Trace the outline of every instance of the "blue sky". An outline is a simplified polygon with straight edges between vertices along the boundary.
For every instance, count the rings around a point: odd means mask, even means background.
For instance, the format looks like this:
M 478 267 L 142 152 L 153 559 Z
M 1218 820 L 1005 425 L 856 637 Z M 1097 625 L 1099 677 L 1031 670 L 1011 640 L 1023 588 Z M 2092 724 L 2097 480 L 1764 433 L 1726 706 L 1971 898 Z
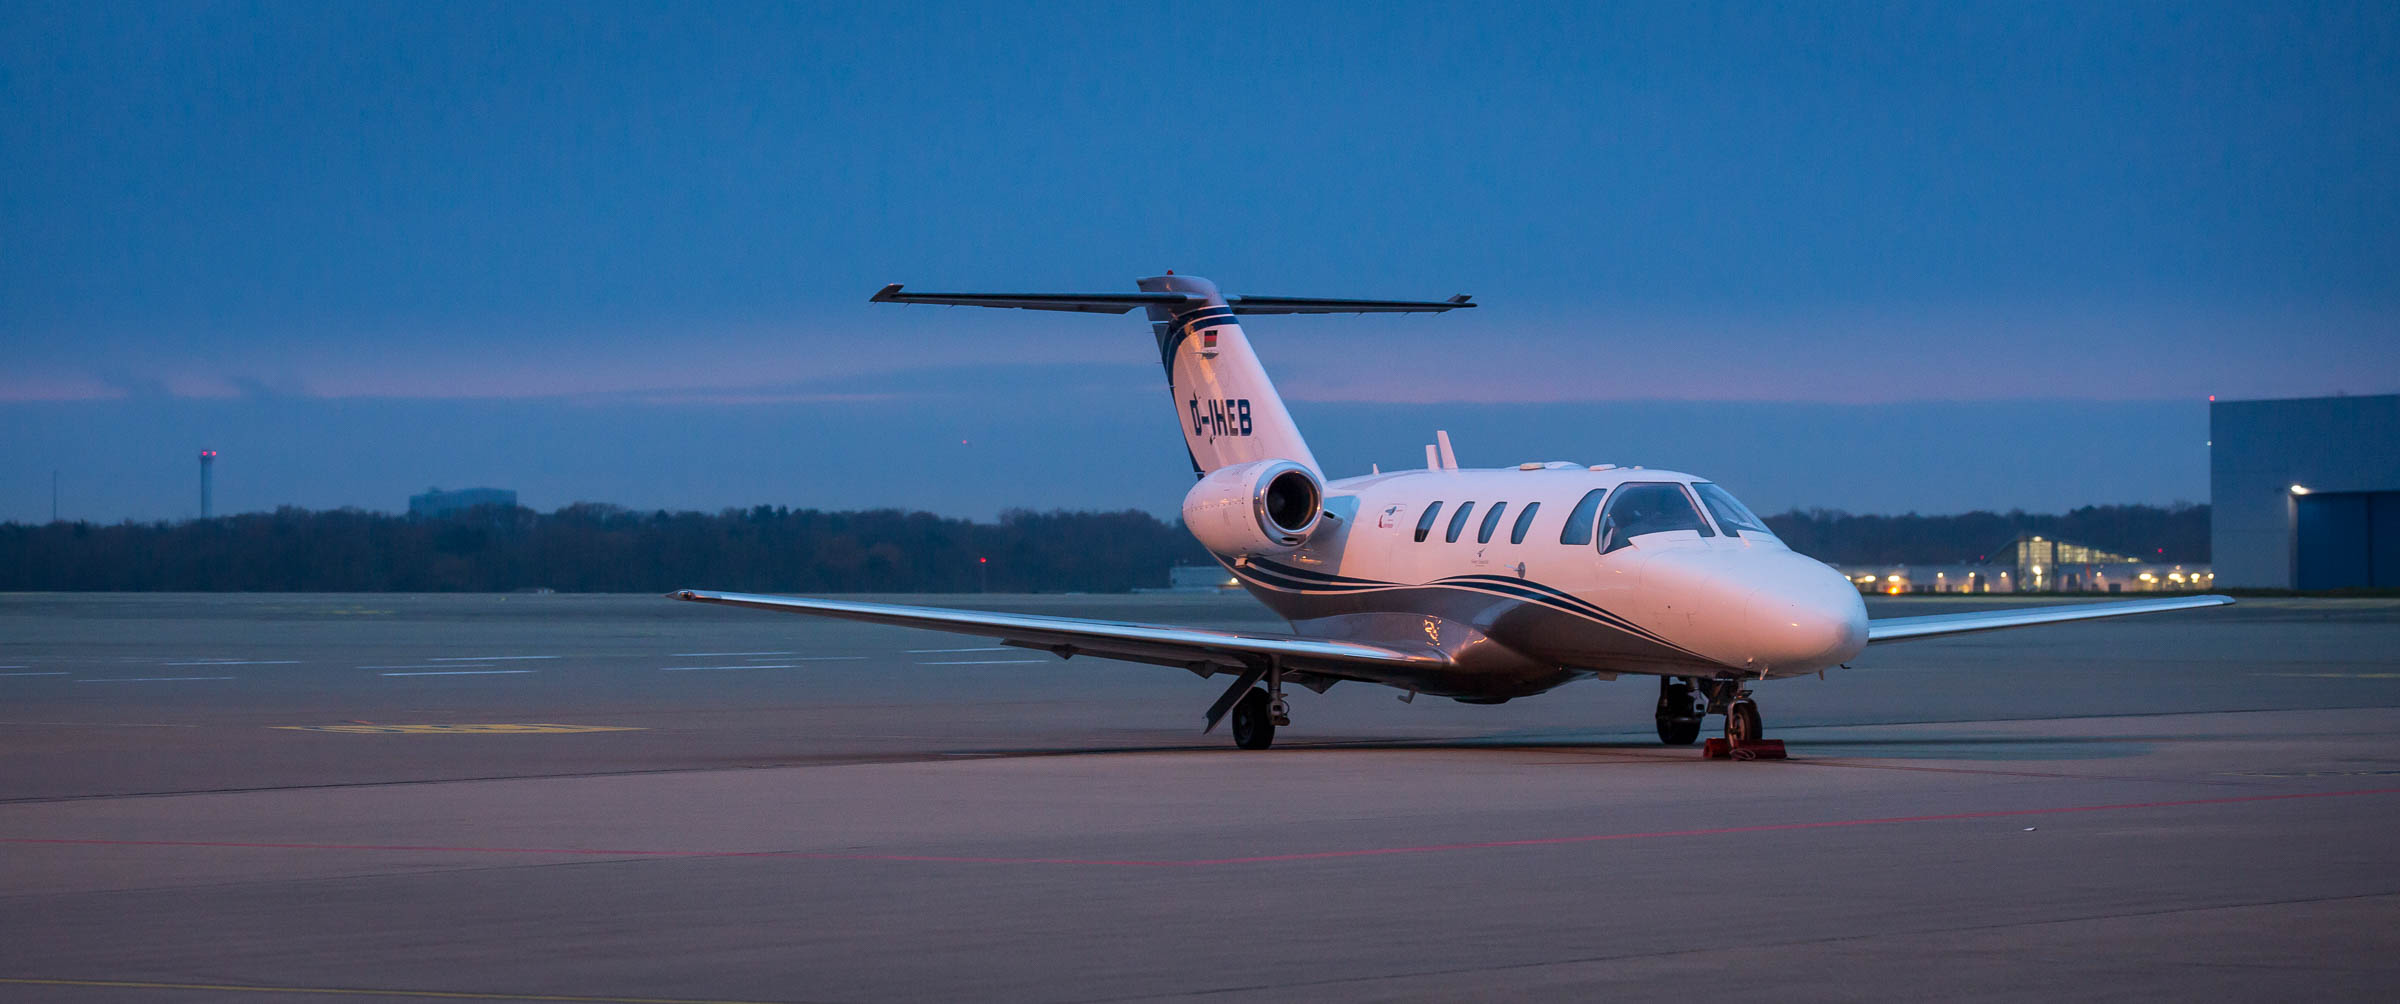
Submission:
M 54 468 L 71 517 L 188 516 L 194 450 L 219 448 L 222 507 L 398 505 L 425 484 L 504 483 L 544 508 L 584 498 L 651 506 L 908 504 L 979 516 L 1009 505 L 1172 508 L 1187 480 L 1145 327 L 1134 319 L 867 305 L 875 287 L 1105 290 L 1166 268 L 1211 276 L 1232 292 L 1411 297 L 1473 292 L 1484 308 L 1445 317 L 1258 319 L 1250 331 L 1334 472 L 1409 461 L 1435 426 L 1458 429 L 1470 464 L 1559 456 L 1699 469 L 1760 503 L 1903 511 L 2205 498 L 2205 398 L 2400 391 L 2400 14 L 2388 4 L 1622 4 L 1438 6 L 751 5 L 3 4 L 0 23 L 0 519 L 46 518 Z

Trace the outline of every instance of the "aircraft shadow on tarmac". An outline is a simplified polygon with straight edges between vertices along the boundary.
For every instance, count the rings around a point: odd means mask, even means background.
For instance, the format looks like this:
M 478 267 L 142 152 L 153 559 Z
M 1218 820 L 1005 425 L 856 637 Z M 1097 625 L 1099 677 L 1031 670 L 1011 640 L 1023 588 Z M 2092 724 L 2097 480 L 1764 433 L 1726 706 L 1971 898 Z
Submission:
M 2145 739 L 2109 737 L 2017 737 L 1959 736 L 1827 740 L 1793 745 L 1794 753 L 1822 757 L 2015 761 L 2112 759 L 2138 756 L 2152 751 L 2153 745 Z
M 2153 749 L 2153 741 L 2172 737 L 2108 737 L 1926 735 L 1888 738 L 1794 740 L 1790 749 L 1794 758 L 1821 759 L 1844 758 L 1974 761 L 2051 761 L 2117 759 L 2142 755 Z M 1669 747 L 1655 741 L 1497 735 L 1481 737 L 1338 739 L 1282 743 L 1264 754 L 1322 752 L 1461 753 L 1587 752 L 1629 754 L 1626 759 L 1644 761 L 1699 759 L 1698 747 Z M 959 750 L 938 754 L 947 758 L 1098 757 L 1126 755 L 1182 754 L 1243 757 L 1262 754 L 1193 745 L 1144 744 L 1072 748 Z

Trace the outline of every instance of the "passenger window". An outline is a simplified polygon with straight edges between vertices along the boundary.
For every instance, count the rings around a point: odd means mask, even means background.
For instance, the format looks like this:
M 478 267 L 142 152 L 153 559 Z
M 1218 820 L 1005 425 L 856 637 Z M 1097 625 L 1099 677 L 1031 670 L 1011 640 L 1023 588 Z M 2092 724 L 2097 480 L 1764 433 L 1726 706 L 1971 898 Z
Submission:
M 1495 504 L 1488 512 L 1479 526 L 1476 543 L 1485 544 L 1489 542 L 1509 503 L 1501 502 Z
M 1510 536 L 1510 544 L 1521 544 L 1526 536 L 1535 515 L 1540 505 L 1539 501 L 1529 503 L 1520 513 L 1512 529 Z
M 1560 544 L 1581 546 L 1592 543 L 1594 520 L 1606 491 L 1605 489 L 1593 489 L 1585 494 L 1570 513 L 1561 532 Z
M 1445 542 L 1453 543 L 1458 540 L 1475 506 L 1474 502 L 1470 501 L 1461 504 L 1449 522 L 1445 535 Z
M 1440 512 L 1444 503 L 1440 501 L 1434 501 L 1424 511 L 1416 527 L 1414 538 L 1416 542 L 1424 542 Z
M 1600 551 L 1604 554 L 1627 546 L 1633 537 L 1672 530 L 1695 530 L 1706 536 L 1713 535 L 1681 486 L 1670 483 L 1642 483 L 1619 486 L 1600 523 Z

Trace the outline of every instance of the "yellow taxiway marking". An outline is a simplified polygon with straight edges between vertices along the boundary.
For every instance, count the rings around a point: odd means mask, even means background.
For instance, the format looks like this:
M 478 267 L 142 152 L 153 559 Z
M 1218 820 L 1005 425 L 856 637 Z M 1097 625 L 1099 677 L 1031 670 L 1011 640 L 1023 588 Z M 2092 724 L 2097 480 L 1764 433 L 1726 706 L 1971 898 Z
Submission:
M 530 734 L 565 734 L 645 730 L 638 727 L 560 724 L 550 723 L 487 723 L 483 724 L 352 724 L 275 726 L 271 728 L 287 730 L 366 734 L 455 735 Z
M 270 993 L 469 1000 L 564 1002 L 568 1004 L 780 1004 L 776 1002 L 681 998 L 435 991 L 421 990 L 190 983 L 146 981 L 0 978 L 0 985 L 201 991 L 260 994 Z

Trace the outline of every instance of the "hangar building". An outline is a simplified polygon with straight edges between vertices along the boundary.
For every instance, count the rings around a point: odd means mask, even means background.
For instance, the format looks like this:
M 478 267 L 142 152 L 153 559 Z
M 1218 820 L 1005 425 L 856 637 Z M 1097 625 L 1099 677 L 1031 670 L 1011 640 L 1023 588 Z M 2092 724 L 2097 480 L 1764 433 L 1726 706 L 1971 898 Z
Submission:
M 2400 589 L 2400 395 L 2215 402 L 2211 405 L 2212 564 L 2219 587 L 2315 590 L 2358 588 Z

